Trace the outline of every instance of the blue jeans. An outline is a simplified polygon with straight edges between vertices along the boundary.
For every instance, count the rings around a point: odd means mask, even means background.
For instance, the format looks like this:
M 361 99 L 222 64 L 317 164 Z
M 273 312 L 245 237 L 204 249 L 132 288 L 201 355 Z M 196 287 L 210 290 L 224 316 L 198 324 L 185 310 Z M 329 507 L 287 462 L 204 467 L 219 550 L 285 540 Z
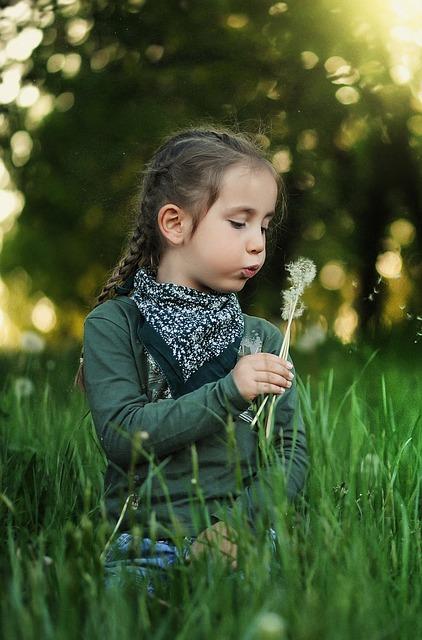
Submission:
M 124 579 L 124 573 L 131 574 L 137 584 L 144 583 L 147 579 L 147 593 L 152 595 L 155 591 L 154 585 L 150 579 L 154 574 L 161 580 L 167 580 L 167 569 L 177 564 L 185 562 L 188 558 L 190 546 L 196 537 L 184 537 L 181 552 L 170 540 L 158 540 L 154 543 L 150 538 L 144 538 L 140 540 L 138 550 L 136 554 L 130 552 L 133 542 L 133 536 L 126 532 L 120 534 L 110 546 L 106 554 L 104 567 L 105 575 L 105 587 L 109 588 L 113 584 L 121 585 Z M 268 534 L 273 553 L 276 548 L 276 534 L 274 529 L 268 528 Z M 237 571 L 238 576 L 243 579 L 243 572 Z

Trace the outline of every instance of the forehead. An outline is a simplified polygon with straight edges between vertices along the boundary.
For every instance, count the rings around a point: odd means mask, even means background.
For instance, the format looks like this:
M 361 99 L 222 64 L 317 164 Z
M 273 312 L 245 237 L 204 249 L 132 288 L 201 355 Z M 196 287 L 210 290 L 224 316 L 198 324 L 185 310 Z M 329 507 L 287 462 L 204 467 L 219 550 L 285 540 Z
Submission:
M 235 165 L 226 169 L 223 176 L 218 199 L 223 205 L 238 206 L 243 206 L 246 208 L 269 211 L 274 208 L 278 189 L 276 181 L 269 169 L 264 166 L 251 167 L 242 165 Z

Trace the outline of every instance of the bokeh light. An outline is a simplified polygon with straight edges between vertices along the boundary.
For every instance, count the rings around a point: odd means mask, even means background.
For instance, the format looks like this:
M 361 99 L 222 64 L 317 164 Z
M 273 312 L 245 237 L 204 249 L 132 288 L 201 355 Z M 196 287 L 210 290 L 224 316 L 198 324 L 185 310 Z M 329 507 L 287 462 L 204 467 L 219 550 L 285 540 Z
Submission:
M 379 274 L 384 277 L 388 279 L 399 278 L 401 273 L 402 267 L 402 260 L 401 256 L 397 253 L 392 251 L 387 251 L 378 255 L 376 263 L 376 269 Z
M 31 318 L 33 325 L 40 331 L 47 333 L 53 329 L 57 321 L 55 309 L 53 304 L 47 297 L 43 297 L 37 302 L 32 311 Z
M 390 226 L 390 233 L 393 239 L 397 241 L 398 244 L 402 246 L 406 246 L 412 243 L 416 236 L 416 230 L 414 225 L 410 221 L 403 218 L 399 218 L 393 222 Z
M 334 261 L 330 261 L 323 266 L 319 273 L 319 279 L 322 285 L 325 289 L 332 290 L 336 290 L 340 289 L 344 284 L 346 280 L 346 274 L 344 268 L 340 262 Z
M 287 148 L 279 151 L 274 154 L 272 158 L 272 163 L 276 170 L 280 173 L 286 173 L 290 170 L 292 162 L 292 158 L 290 150 Z
M 351 343 L 359 321 L 357 313 L 349 304 L 345 303 L 340 306 L 334 325 L 334 332 L 344 344 Z

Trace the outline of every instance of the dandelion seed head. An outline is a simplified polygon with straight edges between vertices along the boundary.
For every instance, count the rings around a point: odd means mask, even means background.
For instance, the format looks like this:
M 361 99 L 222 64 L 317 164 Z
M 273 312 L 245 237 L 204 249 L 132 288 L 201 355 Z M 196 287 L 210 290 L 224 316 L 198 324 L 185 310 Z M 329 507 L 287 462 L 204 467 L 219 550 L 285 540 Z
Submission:
M 290 289 L 282 291 L 283 306 L 282 304 L 281 311 L 282 319 L 287 321 L 293 311 L 295 303 L 296 297 L 295 291 L 293 289 Z
M 302 301 L 297 302 L 296 298 L 295 291 L 291 289 L 282 292 L 283 301 L 283 305 L 284 306 L 280 307 L 282 319 L 288 321 L 290 316 L 293 314 L 293 318 L 297 318 L 301 316 L 306 308 L 307 308 Z
M 308 258 L 300 257 L 297 260 L 286 265 L 286 270 L 291 274 L 288 278 L 291 282 L 294 289 L 302 291 L 313 281 L 316 275 L 316 267 L 313 261 Z
M 286 624 L 284 619 L 276 613 L 268 611 L 261 614 L 256 621 L 256 625 L 259 637 L 267 639 L 274 638 L 281 639 L 286 637 Z
M 19 399 L 23 397 L 27 397 L 31 395 L 34 391 L 34 385 L 32 381 L 28 378 L 24 377 L 17 377 L 14 382 L 14 390 L 15 394 Z
M 296 318 L 301 316 L 306 307 L 299 299 L 305 288 L 314 280 L 316 273 L 316 267 L 312 260 L 302 257 L 297 260 L 286 265 L 286 269 L 290 274 L 287 279 L 291 282 L 290 288 L 282 292 L 283 304 L 281 308 L 282 319 L 288 321 L 291 317 Z
M 301 316 L 306 308 L 308 308 L 304 304 L 303 302 L 299 302 L 297 306 L 296 307 L 293 317 L 293 318 L 297 318 Z
M 24 352 L 31 353 L 39 353 L 43 351 L 45 347 L 45 341 L 43 337 L 32 331 L 24 331 L 21 336 L 21 347 Z

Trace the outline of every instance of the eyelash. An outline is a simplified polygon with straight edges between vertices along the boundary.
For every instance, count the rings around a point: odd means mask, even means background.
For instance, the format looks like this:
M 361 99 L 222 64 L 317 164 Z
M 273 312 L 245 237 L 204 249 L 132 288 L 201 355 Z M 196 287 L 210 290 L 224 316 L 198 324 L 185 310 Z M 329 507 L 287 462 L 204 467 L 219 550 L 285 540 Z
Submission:
M 239 229 L 244 227 L 245 225 L 245 223 L 241 223 L 234 221 L 229 220 L 229 221 L 233 226 L 234 224 L 234 228 Z M 267 233 L 268 229 L 268 228 L 261 227 L 261 230 L 265 232 L 265 234 Z M 236 226 L 237 225 L 239 226 Z

